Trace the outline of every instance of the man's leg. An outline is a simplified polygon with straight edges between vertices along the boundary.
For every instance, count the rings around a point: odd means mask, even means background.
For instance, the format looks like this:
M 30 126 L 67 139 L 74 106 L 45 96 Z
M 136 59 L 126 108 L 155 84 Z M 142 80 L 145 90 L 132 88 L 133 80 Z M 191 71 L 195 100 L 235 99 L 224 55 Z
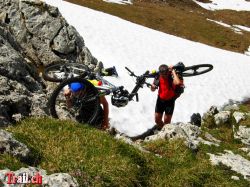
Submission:
M 155 116 L 155 123 L 157 124 L 158 128 L 162 129 L 161 128 L 165 125 L 164 124 L 162 120 L 162 118 L 163 114 L 161 113 L 157 113 L 156 111 Z
M 164 118 L 164 124 L 168 124 L 172 122 L 171 121 L 175 105 L 175 99 L 171 99 L 173 100 L 168 100 L 166 103 L 165 113 Z
M 155 111 L 155 123 L 157 124 L 157 128 L 161 129 L 164 125 L 164 122 L 162 120 L 163 114 L 165 107 L 165 102 L 158 97 L 156 104 Z
M 103 129 L 107 129 L 109 126 L 109 118 L 108 120 L 109 114 L 109 106 L 107 101 L 105 97 L 103 96 L 101 97 L 100 98 L 100 103 L 103 107 L 103 118 L 102 127 Z
M 165 114 L 164 117 L 164 124 L 167 124 L 171 123 L 172 115 L 168 114 Z

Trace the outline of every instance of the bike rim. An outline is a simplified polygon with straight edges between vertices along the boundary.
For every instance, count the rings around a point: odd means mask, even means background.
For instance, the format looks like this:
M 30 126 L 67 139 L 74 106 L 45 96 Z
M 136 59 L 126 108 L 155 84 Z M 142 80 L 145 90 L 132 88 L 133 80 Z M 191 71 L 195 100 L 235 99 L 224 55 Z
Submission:
M 68 79 L 74 77 L 80 76 L 82 74 L 86 71 L 88 71 L 88 67 L 82 64 L 72 63 L 67 63 L 63 64 L 58 64 L 50 66 L 46 68 L 45 69 L 43 76 L 45 80 L 51 81 L 54 82 L 60 82 L 66 79 Z
M 213 68 L 214 67 L 210 64 L 199 64 L 201 65 L 196 65 L 188 67 L 187 66 L 182 74 L 183 77 L 186 77 L 200 75 L 206 73 L 212 70 Z
M 76 121 L 82 123 L 94 124 L 93 123 L 97 114 L 99 105 L 99 101 L 98 92 L 96 88 L 90 83 L 87 80 L 78 78 L 73 78 L 67 80 L 60 84 L 52 95 L 50 103 L 50 111 L 52 116 L 60 119 L 67 120 L 65 119 Z M 83 89 L 78 92 L 74 93 L 70 98 L 70 103 L 68 98 L 65 97 L 65 92 L 68 87 L 71 83 L 77 83 L 75 82 L 85 85 Z

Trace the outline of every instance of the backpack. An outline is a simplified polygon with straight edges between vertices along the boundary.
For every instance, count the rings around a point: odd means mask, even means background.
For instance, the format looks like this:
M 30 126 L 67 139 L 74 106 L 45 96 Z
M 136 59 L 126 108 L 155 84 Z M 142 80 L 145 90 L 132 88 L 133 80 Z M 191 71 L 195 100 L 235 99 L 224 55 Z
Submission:
M 184 84 L 174 86 L 176 87 L 174 89 L 173 82 L 173 77 L 171 76 L 168 77 L 169 84 L 174 91 L 175 93 L 175 97 L 173 98 L 177 99 L 176 98 L 180 97 L 181 94 L 184 93 L 184 88 L 185 88 Z M 154 78 L 153 84 L 157 86 L 158 88 L 159 84 L 159 77 L 160 77 L 159 73 L 157 73 Z M 179 74 L 177 74 L 180 79 L 183 80 L 183 77 Z

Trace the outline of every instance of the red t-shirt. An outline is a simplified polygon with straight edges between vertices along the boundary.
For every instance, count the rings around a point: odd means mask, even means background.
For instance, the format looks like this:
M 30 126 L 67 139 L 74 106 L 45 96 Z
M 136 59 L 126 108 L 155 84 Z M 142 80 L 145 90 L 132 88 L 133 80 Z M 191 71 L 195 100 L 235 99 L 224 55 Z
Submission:
M 172 99 L 175 95 L 174 89 L 175 85 L 174 84 L 170 85 L 171 84 L 169 79 L 168 77 L 164 78 L 161 75 L 159 78 L 159 87 L 158 94 L 160 98 L 160 99 L 164 100 L 168 100 Z

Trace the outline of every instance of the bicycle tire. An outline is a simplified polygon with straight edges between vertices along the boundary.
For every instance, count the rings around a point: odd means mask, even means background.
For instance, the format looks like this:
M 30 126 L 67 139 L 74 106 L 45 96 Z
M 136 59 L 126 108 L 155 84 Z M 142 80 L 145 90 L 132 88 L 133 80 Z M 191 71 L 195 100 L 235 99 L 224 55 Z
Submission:
M 213 65 L 209 64 L 198 64 L 200 65 L 195 65 L 187 67 L 186 66 L 183 72 L 182 71 L 182 76 L 185 77 L 195 76 L 203 74 L 208 72 L 212 70 L 213 69 Z M 196 71 L 203 68 L 205 68 L 204 70 Z M 194 72 L 187 72 L 191 70 Z
M 52 82 L 61 82 L 66 79 L 71 78 L 72 75 L 74 75 L 73 77 L 79 76 L 80 75 L 84 72 L 89 70 L 89 69 L 86 65 L 75 63 L 60 63 L 58 64 L 50 65 L 46 67 L 45 68 L 42 75 L 45 80 Z M 76 74 L 76 70 L 78 71 Z
M 99 109 L 100 105 L 100 102 L 97 88 L 94 87 L 90 82 L 85 79 L 77 77 L 73 78 L 67 79 L 65 81 L 61 82 L 53 92 L 50 98 L 49 99 L 49 103 L 48 103 L 51 116 L 58 119 L 72 119 L 81 123 L 86 123 L 92 125 L 97 125 L 95 123 L 98 116 Z M 66 101 L 66 97 L 64 95 L 63 89 L 68 85 L 77 82 L 78 82 L 84 85 L 84 98 L 82 95 L 80 99 L 79 99 L 81 102 L 79 108 L 75 110 L 76 114 L 72 114 L 69 112 L 72 108 L 77 107 L 73 106 L 71 108 L 67 107 Z M 73 116 L 74 118 L 71 117 Z

